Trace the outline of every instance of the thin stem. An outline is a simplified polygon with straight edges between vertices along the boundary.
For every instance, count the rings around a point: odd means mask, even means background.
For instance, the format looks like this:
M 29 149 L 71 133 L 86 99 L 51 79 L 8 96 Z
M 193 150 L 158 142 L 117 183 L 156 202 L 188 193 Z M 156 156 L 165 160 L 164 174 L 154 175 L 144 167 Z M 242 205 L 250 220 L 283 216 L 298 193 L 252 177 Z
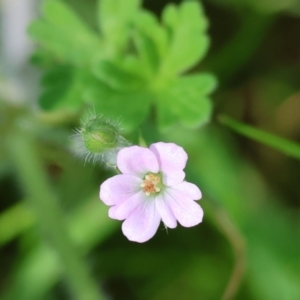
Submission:
M 241 283 L 244 271 L 245 263 L 245 243 L 243 237 L 237 229 L 233 224 L 227 214 L 224 210 L 219 209 L 214 212 L 216 222 L 219 226 L 219 230 L 226 236 L 232 247 L 234 252 L 235 260 L 234 266 L 229 280 L 224 293 L 223 294 L 221 300 L 228 300 L 233 299 L 236 294 Z
M 80 256 L 67 231 L 64 217 L 56 197 L 51 190 L 40 160 L 36 152 L 34 144 L 29 137 L 20 132 L 16 132 L 11 134 L 7 141 L 11 156 L 17 170 L 20 176 L 21 182 L 29 195 L 30 203 L 37 216 L 38 221 L 43 233 L 60 258 L 61 264 L 63 266 L 71 288 L 73 291 L 75 299 L 82 300 L 95 300 L 106 299 L 100 293 L 96 284 L 90 276 L 87 268 Z
M 246 257 L 246 244 L 242 234 L 240 232 L 237 227 L 232 221 L 226 210 L 217 205 L 211 201 L 206 203 L 205 207 L 206 215 L 212 223 L 225 237 L 232 248 L 234 255 L 234 265 L 231 274 L 224 292 L 220 300 L 229 300 L 233 299 L 237 293 L 241 283 L 243 276 L 245 267 Z

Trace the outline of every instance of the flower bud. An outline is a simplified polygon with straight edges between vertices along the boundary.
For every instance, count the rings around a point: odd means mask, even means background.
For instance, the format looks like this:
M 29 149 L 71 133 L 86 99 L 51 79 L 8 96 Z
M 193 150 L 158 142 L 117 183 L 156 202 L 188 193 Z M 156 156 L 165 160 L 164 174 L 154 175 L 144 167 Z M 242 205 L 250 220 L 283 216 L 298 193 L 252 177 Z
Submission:
M 93 153 L 102 153 L 108 150 L 115 149 L 113 148 L 118 147 L 118 129 L 113 125 L 105 121 L 95 118 L 88 121 L 83 127 L 80 132 L 87 150 Z
M 87 117 L 84 122 L 83 120 L 79 129 L 77 129 L 74 140 L 76 144 L 75 146 L 77 151 L 80 156 L 85 156 L 85 160 L 89 161 L 92 159 L 93 162 L 100 160 L 108 164 L 112 165 L 116 165 L 116 156 L 118 151 L 123 148 L 129 145 L 129 144 L 121 134 L 121 130 L 119 124 L 106 119 L 99 115 L 93 115 Z

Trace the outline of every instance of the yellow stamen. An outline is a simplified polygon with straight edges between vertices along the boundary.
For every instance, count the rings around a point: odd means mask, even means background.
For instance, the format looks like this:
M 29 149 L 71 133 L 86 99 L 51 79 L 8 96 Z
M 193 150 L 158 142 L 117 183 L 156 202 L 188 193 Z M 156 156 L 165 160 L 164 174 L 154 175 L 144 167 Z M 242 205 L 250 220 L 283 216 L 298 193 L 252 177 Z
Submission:
M 161 189 L 158 186 L 157 188 L 157 184 L 159 184 L 161 180 L 159 176 L 158 176 L 154 174 L 150 173 L 145 176 L 145 180 L 140 185 L 143 189 L 144 192 L 146 196 L 149 196 L 151 194 L 160 192 Z

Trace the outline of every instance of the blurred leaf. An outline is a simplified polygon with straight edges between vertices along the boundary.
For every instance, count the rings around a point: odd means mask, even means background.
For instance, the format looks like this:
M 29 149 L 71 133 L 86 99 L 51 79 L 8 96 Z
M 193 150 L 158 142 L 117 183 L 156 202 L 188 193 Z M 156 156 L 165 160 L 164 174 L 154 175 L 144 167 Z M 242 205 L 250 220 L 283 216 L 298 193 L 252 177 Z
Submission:
M 43 81 L 50 81 L 40 101 L 42 108 L 47 109 L 65 108 L 80 109 L 84 99 L 93 104 L 97 112 L 113 118 L 123 118 L 126 129 L 131 130 L 142 123 L 149 111 L 151 101 L 155 102 L 158 107 L 158 118 L 160 128 L 164 129 L 179 121 L 185 126 L 192 128 L 202 125 L 208 121 L 212 110 L 212 106 L 207 96 L 215 87 L 215 79 L 211 74 L 195 75 L 177 78 L 177 75 L 187 70 L 196 64 L 206 52 L 208 44 L 208 39 L 206 34 L 207 22 L 199 2 L 184 2 L 178 8 L 171 5 L 164 10 L 162 26 L 153 14 L 142 9 L 139 0 L 115 1 L 104 0 L 99 2 L 98 14 L 100 29 L 103 37 L 101 40 L 82 23 L 74 13 L 58 0 L 48 0 L 44 6 L 45 21 L 37 21 L 31 25 L 31 32 L 45 47 L 70 65 L 50 72 Z M 96 79 L 83 67 L 91 67 Z
M 167 89 L 158 93 L 157 94 L 157 103 L 159 111 L 158 117 L 159 125 L 162 130 L 166 129 L 175 123 L 175 116 L 180 120 L 183 125 L 188 128 L 195 128 L 205 123 L 209 120 L 212 110 L 212 105 L 209 99 L 205 96 L 215 88 L 216 84 L 215 77 L 209 74 L 202 74 L 200 75 L 195 75 L 185 76 L 178 79 Z
M 158 23 L 158 21 L 154 15 L 146 11 L 141 11 L 135 18 L 135 24 L 137 27 L 137 33 L 133 37 L 136 44 L 137 49 L 142 60 L 144 60 L 148 69 L 153 73 L 158 71 L 157 69 L 160 63 L 164 58 L 167 52 L 168 43 L 166 30 Z
M 175 4 L 168 4 L 164 9 L 162 13 L 162 18 L 164 25 L 168 27 L 170 31 L 175 28 L 178 24 L 179 17 L 177 8 L 176 8 Z M 172 34 L 170 32 L 168 33 Z
M 137 76 L 122 69 L 117 65 L 112 62 L 102 60 L 97 63 L 93 66 L 94 73 L 100 80 L 104 82 L 113 89 L 120 90 L 132 90 L 140 88 L 145 84 L 145 80 Z
M 247 137 L 255 140 L 273 148 L 293 158 L 300 159 L 300 145 L 276 136 L 272 134 L 263 131 L 259 129 L 254 128 L 250 126 L 234 120 L 227 116 L 223 115 L 219 117 L 219 121 L 233 130 Z
M 42 80 L 42 84 L 44 87 L 44 91 L 39 100 L 41 107 L 46 110 L 50 110 L 63 107 L 69 109 L 76 110 L 82 106 L 83 100 L 83 94 L 86 90 L 86 86 L 96 80 L 85 69 L 81 69 L 68 66 L 59 66 L 52 69 L 52 70 L 45 74 Z
M 53 67 L 56 63 L 54 58 L 52 54 L 49 50 L 43 49 L 39 48 L 41 49 L 38 49 L 32 54 L 30 58 L 30 62 L 35 65 L 45 69 L 49 69 Z
M 69 60 L 69 51 L 71 44 L 71 42 L 65 39 L 61 33 L 53 31 L 52 26 L 41 20 L 35 20 L 29 25 L 28 32 L 30 36 L 41 44 L 52 52 L 57 57 L 62 60 L 67 61 Z
M 51 249 L 43 244 L 36 246 L 25 258 L 22 262 L 16 269 L 9 289 L 3 299 L 8 300 L 16 299 L 29 300 L 36 300 L 45 299 L 45 296 L 61 278 L 63 272 L 62 267 L 55 252 Z M 107 216 L 107 208 L 103 205 L 99 205 L 99 199 L 92 199 L 75 211 L 69 219 L 69 225 L 71 237 L 84 253 L 87 253 L 95 244 L 100 243 L 115 230 L 117 223 L 110 220 Z
M 92 103 L 95 107 L 96 111 L 100 112 L 107 117 L 116 120 L 120 120 L 122 123 L 122 127 L 127 131 L 132 130 L 140 125 L 145 118 L 148 113 L 151 100 L 151 94 L 142 90 L 126 91 L 120 92 L 112 89 L 103 83 L 99 82 L 99 84 L 92 85 L 90 89 L 86 92 L 84 97 L 87 102 Z
M 58 0 L 48 0 L 44 2 L 43 11 L 45 17 L 45 21 L 39 20 L 33 21 L 29 27 L 29 34 L 37 41 L 50 50 L 62 60 L 65 62 L 71 62 L 77 65 L 87 64 L 95 55 L 97 50 L 100 49 L 101 43 L 99 37 L 88 28 L 64 3 Z
M 106 48 L 108 57 L 115 57 L 115 52 L 119 53 L 120 51 L 125 50 L 128 38 L 131 23 L 134 17 L 138 10 L 140 4 L 140 0 L 113 0 L 115 1 L 107 0 L 99 1 L 99 12 L 98 10 L 99 27 L 102 33 L 106 44 Z
M 300 236 L 300 224 L 298 218 L 288 213 L 284 207 L 278 207 L 269 203 L 254 216 L 249 221 L 245 227 L 249 241 L 249 269 L 251 288 L 257 296 L 267 299 L 283 299 L 296 300 L 300 298 L 300 285 L 299 287 L 300 275 L 299 271 L 300 265 L 300 259 L 299 255 L 300 247 L 300 239 L 294 238 Z
M 168 54 L 162 65 L 163 74 L 177 74 L 186 71 L 198 62 L 206 53 L 208 49 L 209 43 L 208 37 L 204 32 L 207 26 L 207 22 L 199 2 L 193 1 L 186 1 L 181 4 L 177 10 L 174 5 L 168 5 L 163 12 L 163 22 L 168 27 L 169 35 L 169 49 Z
M 29 210 L 25 208 L 23 204 L 18 204 L 13 206 L 5 211 L 0 215 L 0 245 L 6 244 L 21 233 L 25 231 L 35 223 L 35 217 L 33 213 Z
M 157 122 L 160 130 L 165 131 L 171 128 L 179 121 L 174 108 L 174 102 L 172 101 L 171 94 L 168 90 L 164 91 L 158 92 L 156 96 L 157 100 L 156 104 L 157 108 Z

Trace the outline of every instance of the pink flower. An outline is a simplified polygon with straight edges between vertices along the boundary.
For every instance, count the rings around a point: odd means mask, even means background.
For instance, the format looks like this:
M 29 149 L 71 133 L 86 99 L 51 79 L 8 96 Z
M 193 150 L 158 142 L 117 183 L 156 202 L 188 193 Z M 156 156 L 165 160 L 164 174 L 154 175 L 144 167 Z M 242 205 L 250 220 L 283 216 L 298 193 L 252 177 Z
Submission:
M 161 142 L 150 145 L 149 149 L 137 146 L 126 147 L 119 151 L 117 158 L 117 166 L 122 173 L 106 180 L 100 187 L 100 199 L 107 205 L 112 206 L 109 210 L 109 216 L 114 219 L 121 220 L 125 220 L 122 225 L 122 230 L 124 234 L 129 240 L 139 242 L 145 242 L 154 236 L 162 219 L 166 227 L 173 228 L 177 227 L 177 220 L 182 226 L 189 227 L 194 226 L 200 223 L 203 217 L 203 209 L 193 200 L 199 200 L 201 197 L 201 193 L 198 187 L 191 183 L 184 181 L 185 175 L 183 170 L 187 161 L 187 155 L 183 148 L 173 143 L 166 143 Z

